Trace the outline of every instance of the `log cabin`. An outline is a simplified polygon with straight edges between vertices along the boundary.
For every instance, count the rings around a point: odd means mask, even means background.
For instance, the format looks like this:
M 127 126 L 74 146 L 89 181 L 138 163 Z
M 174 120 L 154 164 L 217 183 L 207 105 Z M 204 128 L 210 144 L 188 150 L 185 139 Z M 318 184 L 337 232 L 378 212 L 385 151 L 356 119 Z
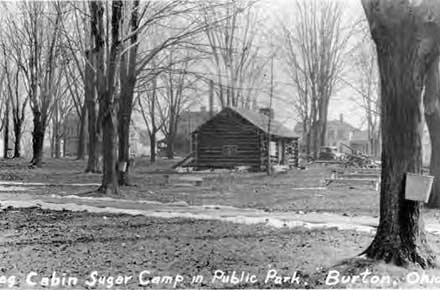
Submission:
M 268 152 L 270 150 L 271 165 L 287 165 L 290 167 L 298 167 L 298 135 L 284 126 L 273 118 L 273 113 L 269 110 L 265 109 L 257 112 L 237 108 L 227 107 L 202 124 L 191 133 L 192 143 L 192 158 L 191 166 L 200 169 L 233 168 L 244 166 L 249 168 L 254 171 L 262 171 L 266 169 Z

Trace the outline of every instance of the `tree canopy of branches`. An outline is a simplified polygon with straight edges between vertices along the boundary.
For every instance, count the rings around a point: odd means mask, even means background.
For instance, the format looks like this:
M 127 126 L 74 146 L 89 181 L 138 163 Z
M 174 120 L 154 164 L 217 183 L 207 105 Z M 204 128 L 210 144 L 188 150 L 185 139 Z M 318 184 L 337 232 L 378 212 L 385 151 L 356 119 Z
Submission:
M 209 66 L 207 68 L 215 67 L 209 78 L 215 81 L 217 95 L 221 107 L 232 106 L 239 106 L 250 108 L 258 88 L 259 82 L 262 77 L 262 69 L 267 61 L 260 58 L 260 47 L 257 42 L 257 37 L 260 25 L 257 13 L 253 6 L 257 1 L 233 1 L 228 0 L 221 2 L 221 6 L 206 5 L 204 9 L 204 20 L 208 27 L 205 31 L 208 43 Z
M 7 103 L 7 108 L 11 107 L 11 111 L 13 124 L 14 142 L 14 158 L 19 158 L 21 155 L 21 139 L 25 117 L 25 112 L 29 98 L 27 94 L 24 93 L 25 88 L 23 84 L 23 75 L 22 70 L 19 64 L 22 56 L 21 51 L 12 38 L 2 40 L 4 41 L 2 46 L 4 59 L 4 66 L 3 66 L 6 84 L 4 85 Z M 4 140 L 5 152 L 4 157 L 7 157 L 8 141 Z M 5 136 L 7 136 L 6 128 L 7 126 L 5 121 Z M 10 27 L 11 23 L 8 21 L 8 26 Z M 8 35 L 11 30 L 8 29 Z M 5 115 L 8 116 L 8 115 L 5 111 Z M 5 43 L 7 40 L 9 43 Z
M 327 118 L 330 99 L 334 92 L 344 67 L 344 59 L 350 34 L 343 26 L 342 19 L 342 7 L 340 2 L 327 0 L 297 0 L 293 6 L 295 10 L 291 22 L 282 24 L 282 35 L 281 39 L 286 60 L 286 69 L 290 78 L 294 94 L 294 106 L 302 121 L 307 151 L 310 152 L 311 147 L 316 159 L 319 147 L 325 145 Z
M 17 36 L 24 45 L 23 58 L 19 59 L 19 65 L 23 71 L 25 76 L 30 104 L 33 115 L 33 157 L 30 165 L 39 167 L 41 166 L 43 150 L 43 144 L 45 133 L 53 106 L 54 97 L 58 88 L 61 77 L 60 69 L 62 66 L 60 62 L 60 34 L 59 23 L 63 12 L 55 7 L 56 3 L 46 2 L 24 2 L 20 4 L 23 20 L 22 24 L 14 26 Z
M 161 83 L 164 88 L 159 90 L 159 93 L 162 97 L 158 107 L 161 121 L 164 124 L 161 128 L 166 139 L 167 147 L 167 157 L 171 159 L 174 158 L 174 144 L 180 115 L 183 109 L 184 109 L 190 104 L 192 95 L 194 94 L 194 84 L 197 78 L 188 73 L 188 67 L 193 59 L 188 52 L 180 52 L 173 49 L 168 49 L 168 60 L 167 71 L 161 74 Z
M 380 149 L 380 125 L 379 121 L 380 113 L 380 105 L 379 74 L 377 64 L 377 57 L 374 44 L 370 37 L 362 37 L 362 38 L 357 48 L 353 52 L 353 73 L 350 74 L 350 79 L 347 81 L 343 81 L 351 88 L 354 90 L 355 94 L 351 99 L 353 101 L 364 110 L 365 114 L 370 152 L 366 152 L 374 156 L 378 156 Z M 363 35 L 368 35 L 363 32 Z

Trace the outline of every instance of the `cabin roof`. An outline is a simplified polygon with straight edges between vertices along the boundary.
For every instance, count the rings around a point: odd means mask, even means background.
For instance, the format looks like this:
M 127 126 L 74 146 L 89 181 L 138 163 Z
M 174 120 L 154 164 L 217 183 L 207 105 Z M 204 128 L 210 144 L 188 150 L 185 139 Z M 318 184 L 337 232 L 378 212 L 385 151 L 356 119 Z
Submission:
M 207 121 L 208 122 L 213 118 L 214 118 L 219 114 L 226 110 L 230 110 L 238 114 L 242 117 L 261 130 L 265 133 L 268 133 L 268 125 L 269 117 L 263 114 L 256 112 L 240 108 L 226 107 L 216 115 Z M 270 134 L 274 136 L 286 138 L 300 138 L 297 134 L 291 130 L 287 128 L 280 122 L 276 120 L 272 119 L 270 123 Z M 198 131 L 198 129 L 206 123 L 206 121 L 194 131 Z

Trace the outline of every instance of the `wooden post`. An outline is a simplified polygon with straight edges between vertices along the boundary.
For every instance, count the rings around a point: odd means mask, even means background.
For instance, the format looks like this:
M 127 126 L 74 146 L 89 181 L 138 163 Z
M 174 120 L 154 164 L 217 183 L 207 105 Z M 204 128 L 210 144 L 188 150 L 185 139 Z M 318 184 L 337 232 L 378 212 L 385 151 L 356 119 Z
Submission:
M 272 55 L 271 62 L 271 83 L 269 101 L 269 108 L 268 123 L 267 142 L 267 158 L 268 156 L 267 163 L 267 175 L 271 175 L 272 174 L 270 149 L 271 139 L 271 121 L 272 109 L 273 89 L 273 67 L 274 55 Z

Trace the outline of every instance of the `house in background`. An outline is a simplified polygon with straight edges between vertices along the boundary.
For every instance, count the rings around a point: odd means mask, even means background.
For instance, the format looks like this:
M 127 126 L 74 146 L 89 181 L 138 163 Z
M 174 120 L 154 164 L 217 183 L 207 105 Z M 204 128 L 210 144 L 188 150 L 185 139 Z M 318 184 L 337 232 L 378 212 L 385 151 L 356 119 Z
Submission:
M 340 152 L 344 152 L 346 149 L 342 144 L 348 145 L 353 136 L 353 132 L 357 129 L 350 124 L 344 121 L 343 114 L 340 114 L 339 120 L 332 120 L 327 122 L 326 146 L 333 146 L 338 148 Z
M 340 114 L 339 120 L 331 120 L 327 122 L 326 139 L 326 146 L 330 146 L 337 147 L 341 153 L 346 150 L 342 144 L 342 143 L 348 145 L 352 138 L 353 132 L 357 129 L 350 124 L 344 121 L 343 114 Z M 301 136 L 300 147 L 302 148 L 300 152 L 305 152 L 305 138 L 303 130 L 303 123 L 298 122 L 294 128 L 294 132 L 300 136 Z
M 206 106 L 201 106 L 200 111 L 190 111 L 188 110 L 181 113 L 179 117 L 179 121 L 177 125 L 177 132 L 174 147 L 175 153 L 179 155 L 188 155 L 191 151 L 191 133 L 202 124 L 212 117 L 216 112 L 212 111 L 213 112 L 207 111 Z
M 348 145 L 355 150 L 364 154 L 370 155 L 379 158 L 381 153 L 381 147 L 380 140 L 371 140 L 369 139 L 369 135 L 367 130 L 356 130 L 354 131 L 353 132 L 352 137 Z
M 371 147 L 368 136 L 368 131 L 366 130 L 354 130 L 352 136 L 352 137 L 348 145 L 355 150 L 362 153 L 366 154 L 371 151 Z
M 266 110 L 261 110 L 257 112 L 242 109 L 227 107 L 206 122 L 199 126 L 196 130 L 192 132 L 193 158 L 191 165 L 200 168 L 233 168 L 239 166 L 247 166 L 257 171 L 266 169 L 269 153 L 273 165 L 277 164 L 293 166 L 298 166 L 298 135 L 285 127 L 279 122 L 273 119 L 273 112 Z

